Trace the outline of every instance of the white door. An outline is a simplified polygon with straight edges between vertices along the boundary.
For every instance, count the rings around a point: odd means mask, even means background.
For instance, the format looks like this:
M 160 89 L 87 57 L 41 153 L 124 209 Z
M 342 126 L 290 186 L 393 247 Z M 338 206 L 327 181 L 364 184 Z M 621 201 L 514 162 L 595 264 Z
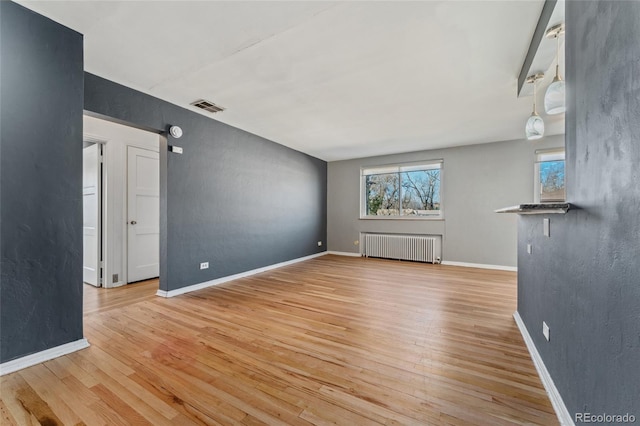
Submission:
M 127 150 L 127 182 L 128 192 L 127 201 L 128 216 L 127 225 L 128 243 L 127 282 L 134 282 L 159 276 L 159 153 L 129 146 Z
M 100 144 L 94 144 L 83 149 L 83 278 L 84 282 L 96 286 L 100 286 L 100 232 L 101 228 L 100 221 L 101 217 L 100 213 L 101 205 L 100 176 Z

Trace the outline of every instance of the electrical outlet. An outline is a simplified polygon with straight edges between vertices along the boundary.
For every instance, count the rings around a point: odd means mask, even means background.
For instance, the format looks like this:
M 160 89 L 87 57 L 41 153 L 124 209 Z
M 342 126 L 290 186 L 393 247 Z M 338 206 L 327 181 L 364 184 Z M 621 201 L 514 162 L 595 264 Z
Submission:
M 354 245 L 358 246 L 359 244 L 359 240 L 354 240 Z
M 550 329 L 548 325 L 543 320 L 543 334 L 546 340 L 549 341 L 550 341 Z
M 318 241 L 317 244 L 319 247 L 323 245 L 323 242 L 322 241 Z
M 527 244 L 527 252 L 528 254 L 532 254 L 532 244 Z
M 200 268 L 201 270 L 206 269 L 210 268 L 209 267 L 209 262 L 204 262 L 200 263 Z

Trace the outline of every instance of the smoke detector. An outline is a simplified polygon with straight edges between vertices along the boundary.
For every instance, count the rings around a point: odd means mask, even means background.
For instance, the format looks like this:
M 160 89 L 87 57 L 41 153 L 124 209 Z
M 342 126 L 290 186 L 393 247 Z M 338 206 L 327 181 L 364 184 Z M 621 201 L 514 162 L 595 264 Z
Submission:
M 220 112 L 225 110 L 225 108 L 217 105 L 212 102 L 201 99 L 191 103 L 191 105 L 203 110 L 211 113 L 215 113 Z

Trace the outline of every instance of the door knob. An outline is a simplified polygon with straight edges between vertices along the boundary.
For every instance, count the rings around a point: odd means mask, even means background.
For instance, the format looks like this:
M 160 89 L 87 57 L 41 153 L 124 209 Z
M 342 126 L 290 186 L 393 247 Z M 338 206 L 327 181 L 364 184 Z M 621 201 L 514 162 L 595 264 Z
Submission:
M 138 223 L 134 220 L 129 223 L 132 225 L 134 225 Z

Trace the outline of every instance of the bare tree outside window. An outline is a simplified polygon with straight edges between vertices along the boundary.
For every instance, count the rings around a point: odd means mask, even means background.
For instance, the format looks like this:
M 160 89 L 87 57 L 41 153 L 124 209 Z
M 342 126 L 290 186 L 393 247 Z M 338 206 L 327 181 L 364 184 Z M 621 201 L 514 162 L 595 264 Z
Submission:
M 432 165 L 428 165 L 421 171 L 418 166 L 411 166 L 409 171 L 404 171 L 402 166 L 397 167 L 398 172 L 376 174 L 375 171 L 365 175 L 364 183 L 365 187 L 365 216 L 429 216 L 438 215 L 441 207 L 440 195 L 441 177 L 441 170 Z
M 399 215 L 399 194 L 400 190 L 399 181 L 399 176 L 396 172 L 392 174 L 382 174 L 366 176 L 367 200 L 367 215 Z
M 411 214 L 418 215 L 422 212 L 434 211 L 440 209 L 440 169 L 435 170 L 429 170 L 406 172 L 401 174 L 403 193 L 403 209 L 411 210 Z
M 551 201 L 565 201 L 565 160 L 557 160 L 555 161 L 549 161 L 541 162 L 539 166 L 540 168 L 540 202 Z

